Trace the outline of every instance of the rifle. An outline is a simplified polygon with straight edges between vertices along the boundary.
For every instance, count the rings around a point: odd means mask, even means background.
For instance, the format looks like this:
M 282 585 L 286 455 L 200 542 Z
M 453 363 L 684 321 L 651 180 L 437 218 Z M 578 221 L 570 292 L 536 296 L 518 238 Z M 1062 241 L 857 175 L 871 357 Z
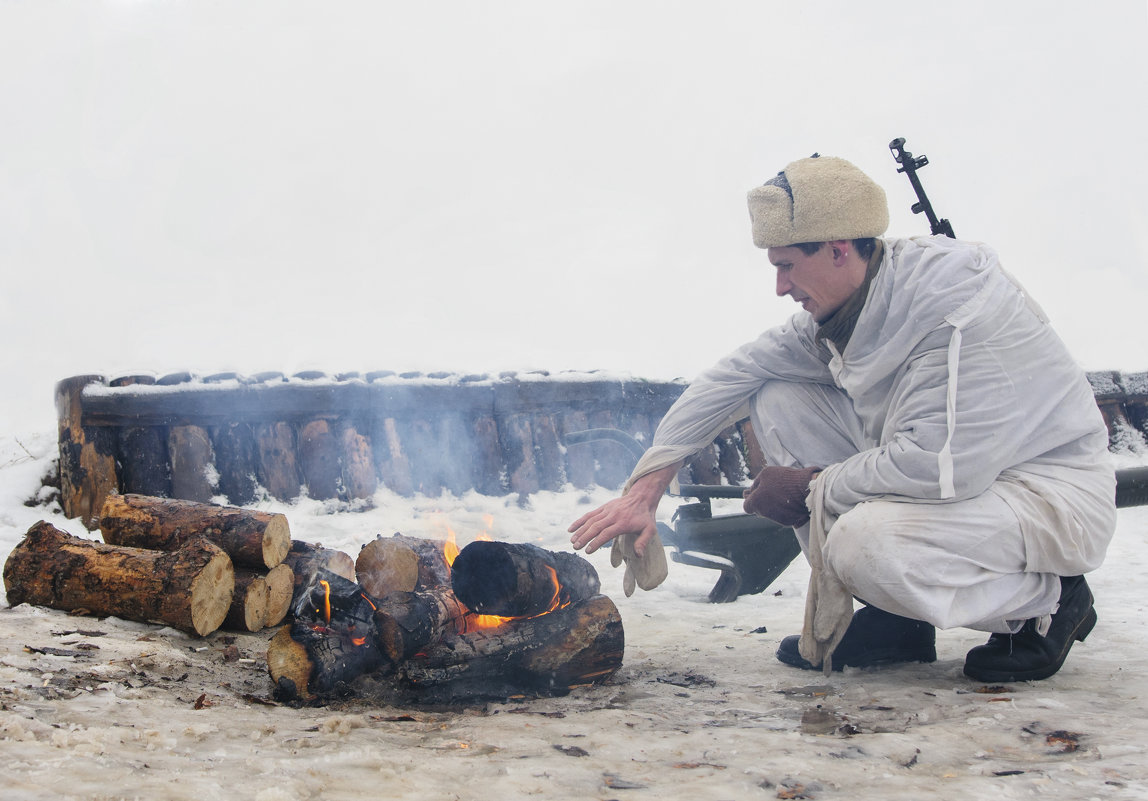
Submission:
M 896 162 L 901 165 L 896 172 L 906 174 L 918 198 L 918 202 L 912 205 L 911 210 L 914 214 L 925 213 L 931 227 L 931 232 L 935 235 L 942 234 L 951 238 L 956 238 L 951 225 L 947 219 L 938 218 L 934 211 L 917 174 L 917 170 L 929 164 L 927 156 L 923 155 L 914 157 L 912 153 L 904 149 L 905 138 L 896 138 L 888 145 Z

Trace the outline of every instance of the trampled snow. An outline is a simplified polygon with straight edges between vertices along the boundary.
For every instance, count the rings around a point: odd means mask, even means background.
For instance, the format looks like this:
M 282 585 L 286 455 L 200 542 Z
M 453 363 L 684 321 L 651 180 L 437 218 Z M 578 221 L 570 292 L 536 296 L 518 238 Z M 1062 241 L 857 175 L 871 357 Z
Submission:
M 717 573 L 672 563 L 669 580 L 655 590 L 626 598 L 605 550 L 589 556 L 622 616 L 627 641 L 622 669 L 605 684 L 556 698 L 524 699 L 454 708 L 387 707 L 351 699 L 312 709 L 274 704 L 263 655 L 273 630 L 250 634 L 218 632 L 202 640 L 156 625 L 82 617 L 25 605 L 0 608 L 0 739 L 5 757 L 4 799 L 250 798 L 265 801 L 378 798 L 483 801 L 492 797 L 566 799 L 939 798 L 1143 799 L 1148 793 L 1148 723 L 1143 702 L 1148 689 L 1148 625 L 1141 579 L 1148 567 L 1148 507 L 1120 510 L 1119 528 L 1105 565 L 1090 576 L 1100 621 L 1086 642 L 1076 645 L 1062 670 L 1046 681 L 987 687 L 962 676 L 963 656 L 985 636 L 965 629 L 938 633 L 937 663 L 823 675 L 782 666 L 772 656 L 781 638 L 800 629 L 808 569 L 800 558 L 764 592 L 719 606 L 706 601 Z M 452 530 L 462 545 L 480 535 L 567 550 L 569 523 L 613 492 L 569 490 L 520 498 L 476 495 L 402 498 L 380 489 L 372 510 L 353 512 L 309 499 L 257 506 L 288 515 L 293 538 L 319 542 L 352 554 L 379 533 L 443 538 Z M 97 537 L 61 515 L 55 503 L 28 507 L 56 450 L 54 432 L 0 437 L 0 556 L 5 557 L 31 524 L 42 518 L 78 536 Z M 676 504 L 667 497 L 659 513 L 668 520 Z

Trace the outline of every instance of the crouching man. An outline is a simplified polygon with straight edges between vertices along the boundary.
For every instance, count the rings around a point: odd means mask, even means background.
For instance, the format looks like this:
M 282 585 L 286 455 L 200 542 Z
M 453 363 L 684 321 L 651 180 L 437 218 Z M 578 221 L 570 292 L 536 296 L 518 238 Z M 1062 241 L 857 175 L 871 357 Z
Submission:
M 745 494 L 745 510 L 793 526 L 812 569 L 803 632 L 783 640 L 776 656 L 789 666 L 825 670 L 935 660 L 935 628 L 967 627 L 991 633 L 987 643 L 968 652 L 963 672 L 981 682 L 1039 680 L 1058 672 L 1074 642 L 1084 640 L 1098 619 L 1084 574 L 1100 565 L 1115 527 L 1115 475 L 1107 452 L 1107 432 L 1088 382 L 1033 300 L 1002 267 L 990 247 L 943 237 L 884 238 L 889 214 L 883 190 L 847 160 L 815 157 L 795 162 L 748 196 L 753 238 L 776 270 L 776 292 L 801 304 L 803 311 L 730 354 L 695 379 L 666 415 L 621 496 L 579 519 L 570 528 L 573 546 L 591 552 L 610 541 L 646 590 L 664 578 L 664 555 L 656 533 L 654 512 L 681 465 L 733 421 L 749 416 L 767 462 Z

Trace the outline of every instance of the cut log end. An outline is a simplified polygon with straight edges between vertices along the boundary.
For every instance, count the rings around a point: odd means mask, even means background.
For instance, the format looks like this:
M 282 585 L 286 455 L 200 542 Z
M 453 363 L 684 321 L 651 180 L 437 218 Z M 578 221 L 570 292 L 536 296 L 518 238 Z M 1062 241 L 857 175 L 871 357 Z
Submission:
M 286 564 L 279 564 L 267 573 L 266 580 L 268 587 L 268 596 L 265 626 L 269 627 L 277 625 L 283 621 L 289 612 L 292 601 L 294 589 L 294 574 L 290 566 Z
M 291 539 L 289 524 L 287 518 L 281 514 L 275 514 L 268 521 L 263 536 L 262 548 L 264 564 L 269 568 L 274 568 L 282 563 L 290 549 Z
M 220 550 L 211 558 L 191 584 L 190 597 L 191 622 L 195 632 L 201 636 L 205 636 L 219 628 L 227 617 L 234 586 L 234 569 L 230 558 Z
M 283 688 L 290 699 L 306 700 L 312 697 L 309 687 L 314 666 L 305 646 L 295 641 L 291 635 L 291 625 L 285 625 L 277 632 L 268 645 L 267 658 L 268 670 L 273 682 L 277 688 Z

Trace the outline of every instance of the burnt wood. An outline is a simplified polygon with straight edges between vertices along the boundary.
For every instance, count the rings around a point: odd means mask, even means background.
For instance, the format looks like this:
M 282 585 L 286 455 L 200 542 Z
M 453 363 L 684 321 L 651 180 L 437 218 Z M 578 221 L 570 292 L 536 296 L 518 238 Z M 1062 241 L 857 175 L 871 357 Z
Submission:
M 590 562 L 577 554 L 550 551 L 533 545 L 488 541 L 475 541 L 463 548 L 453 563 L 451 573 L 452 588 L 460 601 L 475 613 L 511 617 L 528 617 L 545 613 L 555 607 L 579 602 L 599 593 L 600 581 L 596 570 Z

